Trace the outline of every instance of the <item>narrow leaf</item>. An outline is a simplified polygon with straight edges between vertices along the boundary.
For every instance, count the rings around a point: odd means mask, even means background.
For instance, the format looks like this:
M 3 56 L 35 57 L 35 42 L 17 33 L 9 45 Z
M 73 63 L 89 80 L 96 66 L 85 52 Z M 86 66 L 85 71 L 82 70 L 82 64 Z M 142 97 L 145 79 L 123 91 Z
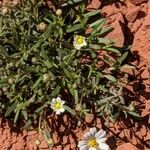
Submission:
M 79 30 L 83 28 L 83 25 L 81 24 L 76 24 L 71 27 L 68 27 L 66 31 L 68 33 L 69 33 Z
M 117 83 L 117 80 L 114 76 L 110 75 L 105 75 L 105 79 L 106 78 L 111 81 L 115 83 L 116 81 Z
M 73 115 L 76 115 L 76 112 L 72 109 L 69 107 L 65 105 L 64 104 L 64 108 Z

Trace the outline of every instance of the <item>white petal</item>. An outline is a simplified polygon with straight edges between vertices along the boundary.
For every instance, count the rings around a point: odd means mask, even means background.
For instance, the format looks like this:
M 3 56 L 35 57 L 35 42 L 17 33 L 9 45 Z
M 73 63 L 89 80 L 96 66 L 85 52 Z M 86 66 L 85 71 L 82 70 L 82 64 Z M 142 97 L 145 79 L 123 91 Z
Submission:
M 97 142 L 100 146 L 100 144 L 105 142 L 107 139 L 108 138 L 98 138 L 100 139 L 96 139 Z
M 61 98 L 59 97 L 58 97 L 55 99 L 59 102 L 61 102 Z
M 86 41 L 83 46 L 86 46 L 87 45 Z
M 63 104 L 65 104 L 65 101 L 60 102 Z
M 66 109 L 63 108 L 59 109 L 59 111 L 63 113 L 65 110 Z
M 61 114 L 60 110 L 57 110 L 56 113 L 57 115 Z
M 75 49 L 80 50 L 81 48 L 81 46 L 80 46 L 76 44 L 74 45 Z
M 84 134 L 85 141 L 86 140 L 87 140 L 92 136 L 90 132 L 88 132 Z
M 52 100 L 52 103 L 55 103 L 56 101 L 56 99 L 54 97 Z
M 98 150 L 96 148 L 90 147 L 89 150 Z
M 103 138 L 104 137 L 105 139 L 106 135 L 106 131 L 103 131 L 102 129 L 94 135 L 96 136 L 94 137 L 99 138 Z
M 101 143 L 99 146 L 100 150 L 110 150 L 109 146 L 105 143 Z
M 93 128 L 90 128 L 90 133 L 94 136 L 96 134 L 97 130 L 94 126 Z
M 74 40 L 75 42 L 78 37 L 78 35 L 76 35 L 74 36 Z
M 83 140 L 84 141 L 79 141 L 78 146 L 79 147 L 81 147 L 87 145 L 87 142 Z
M 88 150 L 88 147 L 86 145 L 81 147 L 80 146 L 79 150 Z

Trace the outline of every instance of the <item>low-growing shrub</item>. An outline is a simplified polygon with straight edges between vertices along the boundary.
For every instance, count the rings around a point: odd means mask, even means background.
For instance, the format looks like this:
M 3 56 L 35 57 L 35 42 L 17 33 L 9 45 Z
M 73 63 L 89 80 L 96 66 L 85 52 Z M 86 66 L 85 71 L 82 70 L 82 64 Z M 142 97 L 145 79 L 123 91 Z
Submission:
M 14 118 L 14 123 L 17 123 L 19 118 L 25 125 L 27 127 L 40 117 L 43 119 L 43 115 L 53 113 L 59 114 L 68 112 L 80 120 L 87 114 L 96 112 L 96 114 L 113 121 L 117 118 L 120 112 L 129 113 L 133 115 L 137 115 L 131 105 L 127 106 L 123 96 L 122 85 L 123 85 L 122 80 L 123 76 L 120 75 L 120 69 L 128 53 L 126 49 L 116 47 L 114 42 L 104 37 L 113 29 L 106 25 L 106 19 L 102 17 L 100 10 L 90 11 L 86 10 L 84 3 L 73 3 L 73 1 L 69 1 L 61 4 L 57 3 L 60 8 L 55 11 L 53 10 L 48 10 L 43 1 L 29 0 L 21 0 L 18 5 L 10 5 L 5 8 L 7 12 L 2 10 L 0 14 L 0 99 L 0 106 L 1 112 L 5 114 L 6 117 Z

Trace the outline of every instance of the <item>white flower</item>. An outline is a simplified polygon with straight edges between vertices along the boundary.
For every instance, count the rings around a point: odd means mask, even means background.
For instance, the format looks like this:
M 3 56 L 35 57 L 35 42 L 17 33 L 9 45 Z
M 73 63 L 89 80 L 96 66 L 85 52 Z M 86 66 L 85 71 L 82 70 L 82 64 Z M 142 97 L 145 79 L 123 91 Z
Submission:
M 85 134 L 84 133 L 84 137 L 82 141 L 79 141 L 78 146 L 79 150 L 110 150 L 108 145 L 104 142 L 107 140 L 106 133 L 106 131 L 103 131 L 101 128 L 101 130 L 97 132 L 97 130 L 94 126 L 94 128 L 90 128 L 90 131 Z
M 62 101 L 60 97 L 56 97 L 58 98 L 53 98 L 51 104 L 51 108 L 57 113 L 55 114 L 60 114 L 64 112 L 65 110 L 63 107 L 63 106 L 65 102 L 63 100 Z
M 46 29 L 47 25 L 43 22 L 42 22 L 38 25 L 37 26 L 37 30 L 40 31 L 44 31 Z
M 56 15 L 59 16 L 63 15 L 62 14 L 62 10 L 61 9 L 57 9 L 56 11 Z
M 87 45 L 87 42 L 85 41 L 85 37 L 77 35 L 74 37 L 73 46 L 76 48 L 74 49 L 80 50 L 81 48 L 82 47 Z

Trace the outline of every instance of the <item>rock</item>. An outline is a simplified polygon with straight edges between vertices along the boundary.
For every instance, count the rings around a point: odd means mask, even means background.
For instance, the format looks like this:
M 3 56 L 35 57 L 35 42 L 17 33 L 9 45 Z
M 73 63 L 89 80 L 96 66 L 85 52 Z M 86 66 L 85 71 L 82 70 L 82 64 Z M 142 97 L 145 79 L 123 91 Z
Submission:
M 130 0 L 131 3 L 135 5 L 141 5 L 143 3 L 149 1 L 147 0 Z
M 101 0 L 92 0 L 88 6 L 87 4 L 87 9 L 98 9 L 101 5 Z
M 123 144 L 116 149 L 118 150 L 138 150 L 135 146 L 130 143 L 126 143 L 124 144 Z
M 147 135 L 148 131 L 147 127 L 144 125 L 142 125 L 142 127 L 140 131 L 143 138 L 144 137 Z
M 117 7 L 116 9 L 116 5 L 112 4 L 113 5 L 107 5 L 102 8 L 102 13 L 107 17 L 113 16 L 114 15 L 118 13 L 119 11 Z
M 110 25 L 115 29 L 107 35 L 107 38 L 112 39 L 110 40 L 116 41 L 116 45 L 120 47 L 122 47 L 124 44 L 125 39 L 124 34 L 124 28 L 123 23 L 124 25 L 124 19 L 122 13 L 118 13 L 118 14 L 115 21 Z
M 144 21 L 140 29 L 135 33 L 134 38 L 133 44 L 131 50 L 131 51 L 135 51 L 146 60 L 149 65 L 150 63 L 150 58 L 149 60 L 150 56 L 150 20 L 149 22 L 150 18 L 150 2 L 149 0 L 148 7 L 149 8 L 148 11 L 147 16 L 146 16 Z
M 126 15 L 126 19 L 130 22 L 134 22 L 136 19 L 139 13 L 140 8 L 139 7 L 135 7 L 131 9 L 130 8 Z
M 37 134 L 37 131 L 29 131 L 28 134 L 30 136 Z
M 92 114 L 87 114 L 85 117 L 85 122 L 88 123 L 92 123 L 93 119 L 94 119 L 94 115 Z
M 40 149 L 48 149 L 48 146 L 45 140 L 43 140 L 39 146 Z

